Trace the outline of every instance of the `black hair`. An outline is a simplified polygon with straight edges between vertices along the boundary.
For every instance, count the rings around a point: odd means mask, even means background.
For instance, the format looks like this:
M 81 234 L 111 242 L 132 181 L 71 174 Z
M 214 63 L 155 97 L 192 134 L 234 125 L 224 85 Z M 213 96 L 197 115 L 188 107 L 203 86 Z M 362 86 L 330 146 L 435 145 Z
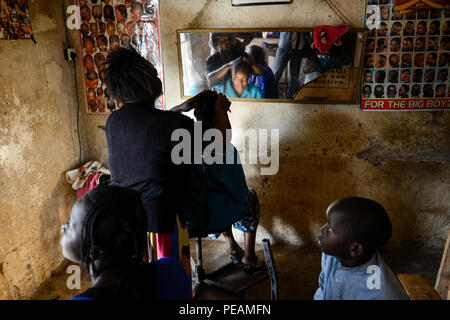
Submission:
M 395 42 L 400 45 L 401 43 L 401 42 L 400 38 L 395 38 L 391 39 L 391 42 Z
M 116 10 L 118 10 L 126 22 L 127 18 L 127 10 L 125 6 L 126 5 L 121 4 L 116 7 Z
M 104 6 L 103 11 L 103 15 L 106 21 L 110 20 L 113 21 L 115 20 L 114 8 L 110 5 L 108 4 Z
M 385 71 L 384 70 L 380 70 L 376 72 L 375 77 L 375 81 L 378 83 L 383 83 L 385 79 L 386 75 Z
M 156 98 L 151 87 L 152 83 L 157 75 L 156 70 L 149 61 L 144 58 L 136 51 L 132 48 L 125 48 L 121 47 L 116 50 L 111 51 L 107 58 L 106 63 L 107 67 L 105 71 L 105 77 L 106 83 L 110 91 L 111 97 L 118 102 L 125 102 L 129 101 L 138 102 L 153 102 Z
M 97 73 L 93 70 L 91 70 L 86 76 L 89 81 L 91 81 L 97 79 L 98 79 L 98 77 Z
M 97 36 L 96 41 L 97 39 L 97 45 L 99 42 L 99 40 L 104 44 L 108 45 L 106 44 L 108 44 L 108 40 L 107 39 L 104 35 L 101 34 Z
M 331 210 L 341 213 L 342 222 L 350 233 L 351 240 L 362 244 L 365 250 L 372 251 L 377 251 L 383 247 L 388 242 L 392 235 L 392 226 L 388 215 L 385 209 L 380 204 L 373 200 L 360 197 L 349 197 L 338 200 L 334 203 Z
M 423 19 L 422 21 L 418 22 L 418 25 L 422 25 L 422 26 L 426 27 L 427 24 L 426 23 Z
M 418 84 L 414 84 L 412 87 L 411 92 L 411 96 L 413 96 L 418 97 L 420 94 L 420 85 Z
M 234 75 L 238 72 L 240 72 L 250 76 L 252 70 L 250 64 L 242 59 L 243 58 L 240 58 L 233 62 L 232 67 L 232 75 Z
M 374 94 L 376 98 L 381 98 L 384 94 L 384 89 L 382 85 L 378 85 L 374 87 Z
M 142 3 L 135 1 L 132 3 L 131 10 L 133 10 L 137 8 L 143 12 L 144 11 L 144 7 Z
M 381 38 L 377 40 L 377 46 L 380 47 L 382 46 L 384 49 L 386 46 L 386 40 L 385 38 Z
M 392 70 L 390 71 L 389 72 L 388 77 L 388 81 L 390 82 L 397 83 L 398 81 L 398 71 L 396 70 Z
M 229 36 L 233 39 L 236 39 L 234 33 L 226 33 L 214 32 L 210 34 L 210 39 L 209 43 L 210 47 L 211 47 L 216 50 L 218 49 L 218 40 L 223 37 L 225 36 Z
M 249 48 L 248 55 L 250 56 L 255 60 L 256 64 L 265 66 L 264 65 L 266 64 L 265 59 L 265 53 L 263 48 L 259 46 L 255 45 L 253 45 Z
M 202 121 L 204 129 L 205 130 L 212 128 L 213 126 L 212 124 L 215 113 L 215 105 L 217 98 L 217 93 L 208 89 L 197 102 L 197 105 L 194 110 L 194 115 L 197 121 Z
M 428 97 L 429 98 L 434 96 L 434 92 L 431 84 L 425 84 L 423 87 L 423 95 L 424 97 Z
M 94 262 L 99 256 L 109 260 L 120 272 L 121 278 L 113 291 L 118 296 L 129 298 L 138 298 L 146 294 L 152 294 L 140 286 L 143 279 L 136 278 L 142 276 L 141 269 L 144 259 L 147 242 L 146 214 L 141 202 L 140 194 L 136 191 L 108 185 L 96 187 L 79 199 L 87 212 L 83 221 L 81 239 L 81 251 L 82 263 L 86 264 L 96 275 L 97 271 L 94 267 Z M 146 289 L 151 282 L 145 283 Z

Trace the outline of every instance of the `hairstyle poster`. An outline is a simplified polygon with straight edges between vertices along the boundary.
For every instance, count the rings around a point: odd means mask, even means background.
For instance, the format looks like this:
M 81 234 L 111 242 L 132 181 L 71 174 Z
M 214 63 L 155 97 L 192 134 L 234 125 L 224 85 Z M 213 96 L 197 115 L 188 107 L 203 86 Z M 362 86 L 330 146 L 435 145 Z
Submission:
M 80 39 L 82 52 L 87 111 L 88 114 L 108 114 L 123 106 L 110 98 L 109 92 L 106 86 L 104 74 L 106 58 L 109 52 L 120 47 L 132 47 L 145 58 L 150 61 L 157 70 L 162 82 L 162 65 L 161 61 L 158 12 L 158 0 L 77 0 L 81 14 Z M 163 109 L 163 96 L 156 101 L 156 108 Z
M 0 40 L 22 40 L 24 39 L 29 40 L 33 40 L 32 30 L 28 5 L 28 0 L 0 0 Z
M 368 110 L 405 110 L 450 109 L 449 65 L 450 45 L 450 8 L 441 4 L 432 8 L 418 5 L 413 8 L 403 8 L 406 12 L 398 10 L 397 1 L 391 0 L 367 0 L 366 21 L 368 29 L 368 36 L 366 44 L 362 77 L 362 90 L 361 109 Z M 378 11 L 380 19 L 370 20 L 374 15 Z M 423 1 L 429 5 L 443 1 Z M 374 5 L 379 9 L 374 11 Z

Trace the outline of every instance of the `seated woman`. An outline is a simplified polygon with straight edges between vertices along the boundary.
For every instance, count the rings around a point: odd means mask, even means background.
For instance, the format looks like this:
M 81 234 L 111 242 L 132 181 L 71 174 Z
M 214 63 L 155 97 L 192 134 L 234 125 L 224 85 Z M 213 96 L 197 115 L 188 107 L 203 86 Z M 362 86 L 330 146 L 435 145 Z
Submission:
M 70 221 L 62 226 L 62 235 L 61 244 L 63 256 L 67 259 L 79 264 L 85 264 L 90 274 L 93 286 L 70 300 L 106 300 L 129 299 L 184 300 L 191 300 L 191 290 L 189 277 L 185 272 L 178 259 L 167 257 L 151 263 L 144 263 L 144 258 L 147 246 L 146 233 L 146 213 L 142 206 L 139 193 L 133 190 L 110 186 L 102 186 L 92 190 L 77 200 L 71 211 Z
M 226 82 L 217 84 L 211 87 L 217 92 L 222 93 L 227 97 L 230 98 L 244 98 L 259 99 L 263 98 L 263 94 L 261 89 L 249 83 L 249 80 L 252 69 L 250 64 L 241 58 L 235 60 L 232 64 L 231 72 L 232 78 L 227 80 Z
M 224 141 L 224 149 L 226 153 L 213 155 L 215 159 L 221 158 L 221 160 L 210 164 L 194 164 L 192 168 L 187 195 L 184 204 L 184 213 L 191 234 L 198 231 L 202 233 L 208 232 L 213 239 L 223 234 L 226 241 L 227 251 L 234 263 L 245 263 L 250 270 L 254 267 L 263 267 L 263 262 L 259 260 L 255 252 L 255 243 L 257 227 L 259 222 L 259 201 L 255 190 L 248 188 L 238 152 L 230 142 Z M 200 103 L 194 110 L 194 115 L 198 121 L 202 121 L 202 130 L 206 131 L 212 128 L 225 127 L 232 130 L 225 112 L 225 117 L 221 109 L 214 108 L 214 98 L 208 102 Z M 244 233 L 245 251 L 238 245 L 233 236 L 231 225 Z M 210 96 L 220 96 L 208 90 Z M 202 155 L 206 158 L 211 155 L 206 152 Z M 220 123 L 227 122 L 226 126 Z

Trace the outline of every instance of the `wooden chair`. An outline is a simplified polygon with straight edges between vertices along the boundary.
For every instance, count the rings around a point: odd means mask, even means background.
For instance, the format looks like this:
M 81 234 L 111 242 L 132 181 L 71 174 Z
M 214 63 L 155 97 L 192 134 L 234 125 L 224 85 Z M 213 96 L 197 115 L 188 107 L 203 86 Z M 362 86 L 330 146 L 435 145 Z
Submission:
M 442 300 L 440 296 L 430 283 L 429 280 L 422 275 L 418 274 L 398 274 L 398 277 L 404 288 L 411 300 Z
M 449 230 L 440 266 L 434 288 L 425 276 L 417 274 L 399 274 L 398 277 L 406 291 L 412 300 L 450 300 L 450 290 L 449 286 L 450 282 L 450 252 L 449 248 L 450 236 L 450 228 Z
M 440 266 L 434 287 L 443 299 L 450 300 L 450 252 L 449 248 L 450 244 L 450 227 L 449 229 L 445 246 Z

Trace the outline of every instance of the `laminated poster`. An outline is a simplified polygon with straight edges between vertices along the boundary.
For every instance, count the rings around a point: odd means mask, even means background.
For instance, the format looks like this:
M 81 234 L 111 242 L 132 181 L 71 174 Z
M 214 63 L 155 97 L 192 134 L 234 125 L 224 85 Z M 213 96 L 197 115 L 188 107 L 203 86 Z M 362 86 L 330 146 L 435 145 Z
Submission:
M 30 17 L 28 4 L 28 0 L 0 0 L 0 40 L 33 40 L 33 36 Z
M 87 114 L 108 114 L 122 107 L 110 98 L 108 89 L 105 84 L 104 73 L 106 57 L 110 51 L 120 47 L 132 47 L 136 50 L 145 58 L 151 62 L 158 72 L 159 78 L 163 81 L 160 45 L 158 11 L 158 0 L 76 0 L 80 7 L 81 25 L 79 32 L 83 59 L 82 61 L 84 74 Z M 162 95 L 156 102 L 156 108 L 163 109 L 163 103 Z
M 450 109 L 449 65 L 450 43 L 450 10 L 448 6 L 448 1 L 423 1 L 428 7 L 422 6 L 416 1 L 409 1 L 409 5 L 416 2 L 417 6 L 405 8 L 406 1 L 401 1 L 403 10 L 410 9 L 403 13 L 398 10 L 397 1 L 389 0 L 367 0 L 367 6 L 372 5 L 379 6 L 380 19 L 377 27 L 368 30 L 368 37 L 366 43 L 362 76 L 362 90 L 361 109 L 368 110 L 407 110 Z M 375 11 L 366 11 L 366 19 Z M 429 6 L 435 6 L 431 10 Z

